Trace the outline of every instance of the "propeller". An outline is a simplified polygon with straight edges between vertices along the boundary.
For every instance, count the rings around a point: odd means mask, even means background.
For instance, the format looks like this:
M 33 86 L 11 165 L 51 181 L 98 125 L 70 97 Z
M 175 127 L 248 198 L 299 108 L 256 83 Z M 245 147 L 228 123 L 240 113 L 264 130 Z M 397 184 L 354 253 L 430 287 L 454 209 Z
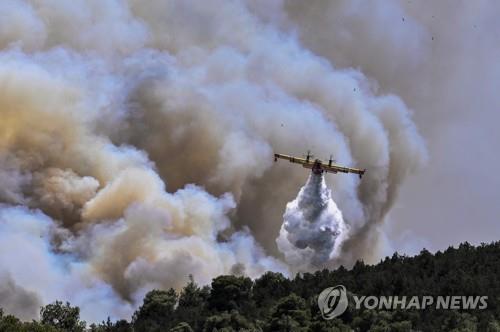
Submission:
M 310 150 L 308 150 L 307 153 L 308 154 L 304 156 L 303 154 L 303 156 L 306 158 L 313 159 L 314 157 L 315 156 L 311 154 Z
M 328 165 L 331 166 L 332 166 L 332 162 L 336 162 L 337 161 L 333 159 L 333 155 L 330 155 L 329 161 Z

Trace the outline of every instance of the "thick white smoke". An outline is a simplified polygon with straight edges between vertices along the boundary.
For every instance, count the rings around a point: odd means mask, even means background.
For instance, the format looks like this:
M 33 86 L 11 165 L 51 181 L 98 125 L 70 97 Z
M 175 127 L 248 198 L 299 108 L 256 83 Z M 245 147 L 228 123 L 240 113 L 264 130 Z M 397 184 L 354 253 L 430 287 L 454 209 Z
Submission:
M 307 182 L 300 190 L 297 198 L 287 204 L 283 223 L 279 236 L 276 240 L 279 249 L 284 255 L 287 262 L 297 271 L 305 271 L 327 267 L 340 253 L 340 247 L 342 243 L 348 236 L 348 230 L 341 213 L 331 196 L 331 191 L 327 188 L 324 176 L 311 173 Z
M 393 205 L 399 187 L 407 175 L 425 162 L 426 150 L 404 102 L 395 95 L 378 94 L 375 82 L 356 69 L 337 69 L 333 62 L 310 51 L 286 23 L 294 17 L 282 3 L 210 0 L 206 1 L 164 0 L 142 1 L 56 0 L 7 0 L 0 3 L 0 132 L 0 292 L 12 300 L 6 309 L 23 317 L 34 317 L 37 306 L 60 298 L 81 307 L 84 319 L 95 320 L 130 316 L 144 293 L 151 288 L 182 287 L 191 273 L 197 282 L 205 284 L 218 274 L 242 273 L 255 278 L 268 269 L 288 273 L 303 269 L 312 269 L 335 257 L 330 266 L 379 257 L 374 247 L 380 245 L 378 228 Z M 309 148 L 322 155 L 334 154 L 340 163 L 369 169 L 361 182 L 356 176 L 330 176 L 327 183 L 336 189 L 331 195 L 342 212 L 344 227 L 340 221 L 333 232 L 349 229 L 347 239 L 330 237 L 335 205 L 326 195 L 325 218 L 304 234 L 296 232 L 297 220 L 284 223 L 288 241 L 301 249 L 304 235 L 315 252 L 304 267 L 289 256 L 285 263 L 274 241 L 280 232 L 284 207 L 296 194 L 308 173 L 301 168 L 272 164 L 273 151 L 291 154 L 301 153 Z

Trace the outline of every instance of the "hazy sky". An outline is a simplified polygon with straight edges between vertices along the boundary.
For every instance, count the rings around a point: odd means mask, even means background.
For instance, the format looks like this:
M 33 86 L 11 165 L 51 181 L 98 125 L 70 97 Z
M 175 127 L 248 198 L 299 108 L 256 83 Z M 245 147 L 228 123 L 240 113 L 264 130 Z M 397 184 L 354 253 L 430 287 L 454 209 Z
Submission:
M 500 240 L 500 177 L 496 170 L 500 162 L 500 132 L 498 125 L 500 118 L 500 95 L 496 91 L 500 83 L 500 24 L 497 18 L 500 13 L 500 4 L 491 1 L 459 2 L 444 1 L 436 8 L 411 3 L 407 5 L 409 13 L 424 21 L 429 32 L 434 37 L 429 46 L 429 55 L 416 69 L 417 80 L 408 84 L 408 92 L 400 91 L 401 95 L 415 111 L 415 121 L 426 141 L 430 157 L 427 166 L 403 185 L 400 200 L 396 204 L 389 220 L 396 231 L 404 233 L 408 229 L 406 236 L 420 238 L 431 249 L 440 249 L 466 241 L 476 244 Z M 399 91 L 396 84 L 390 91 Z M 428 88 L 420 89 L 421 84 Z

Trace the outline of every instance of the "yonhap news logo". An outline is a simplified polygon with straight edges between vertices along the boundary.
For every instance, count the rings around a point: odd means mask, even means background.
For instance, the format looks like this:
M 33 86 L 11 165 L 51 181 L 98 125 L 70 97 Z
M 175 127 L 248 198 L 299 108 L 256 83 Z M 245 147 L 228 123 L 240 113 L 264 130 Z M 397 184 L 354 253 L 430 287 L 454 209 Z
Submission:
M 320 293 L 318 297 L 318 304 L 323 318 L 327 320 L 332 319 L 339 316 L 344 313 L 347 308 L 348 304 L 347 293 L 346 288 L 342 285 L 338 285 L 336 286 L 327 288 Z
M 464 296 L 460 295 L 444 296 L 362 296 L 352 295 L 355 309 L 382 310 L 424 310 L 428 308 L 433 308 L 437 310 L 483 310 L 487 308 L 488 296 Z M 318 295 L 318 306 L 324 319 L 329 320 L 341 315 L 346 311 L 348 304 L 347 290 L 342 284 L 337 286 L 326 288 Z

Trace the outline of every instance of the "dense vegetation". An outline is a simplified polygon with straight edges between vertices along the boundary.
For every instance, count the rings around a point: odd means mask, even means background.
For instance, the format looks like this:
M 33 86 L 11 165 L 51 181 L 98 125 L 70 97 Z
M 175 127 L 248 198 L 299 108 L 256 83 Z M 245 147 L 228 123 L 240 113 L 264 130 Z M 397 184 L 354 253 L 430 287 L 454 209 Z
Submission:
M 73 307 L 68 303 L 56 302 L 42 308 L 39 321 L 21 323 L 17 318 L 0 312 L 0 332 L 30 331 L 93 331 L 97 332 L 166 331 L 186 332 L 193 331 L 402 331 L 500 331 L 500 242 L 474 247 L 467 243 L 433 255 L 425 250 L 415 257 L 408 257 L 395 254 L 372 266 L 359 262 L 350 270 L 341 267 L 334 271 L 326 270 L 298 275 L 291 281 L 280 274 L 268 272 L 255 281 L 245 277 L 231 276 L 219 276 L 213 280 L 211 286 L 200 287 L 191 280 L 178 294 L 173 290 L 153 290 L 146 295 L 142 305 L 129 321 L 104 322 L 87 326 L 79 317 L 79 308 Z M 345 285 L 350 295 L 488 295 L 488 308 L 484 310 L 379 310 L 355 309 L 351 300 L 346 312 L 338 318 L 327 321 L 322 319 L 317 304 L 317 296 L 325 288 L 340 284 Z

